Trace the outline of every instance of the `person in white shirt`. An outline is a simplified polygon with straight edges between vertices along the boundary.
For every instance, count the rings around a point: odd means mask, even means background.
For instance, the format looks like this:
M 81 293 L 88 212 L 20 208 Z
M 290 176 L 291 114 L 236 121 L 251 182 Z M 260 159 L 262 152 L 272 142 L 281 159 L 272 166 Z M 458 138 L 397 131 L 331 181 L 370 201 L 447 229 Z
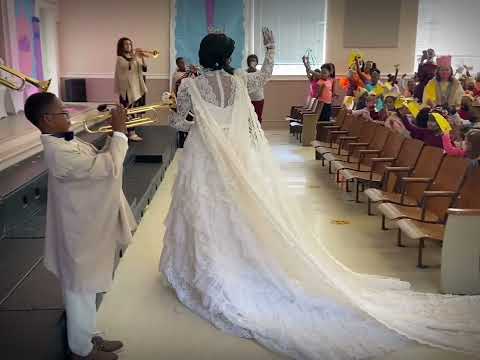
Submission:
M 264 88 L 263 86 L 253 90 L 249 92 L 250 99 L 257 115 L 259 122 L 262 123 L 262 119 L 264 104 Z M 271 77 L 273 70 L 273 48 L 267 48 L 263 65 L 261 71 L 264 75 L 267 80 Z M 248 68 L 246 71 L 248 76 L 253 73 L 257 72 L 258 58 L 256 54 L 252 54 L 247 57 Z
M 132 233 L 137 224 L 122 190 L 123 163 L 128 147 L 128 140 L 126 136 L 126 111 L 122 106 L 112 111 L 112 122 L 113 134 L 102 149 L 98 150 L 91 145 L 76 138 L 69 130 L 70 126 L 69 115 L 62 103 L 53 93 L 44 92 L 31 95 L 25 103 L 25 114 L 28 120 L 41 131 L 41 139 L 44 149 L 44 157 L 48 170 L 48 193 L 44 261 L 45 267 L 57 277 L 61 285 L 67 318 L 67 337 L 73 360 L 114 360 L 119 357 L 113 352 L 124 346 L 120 341 L 107 341 L 93 335 L 96 329 L 96 295 L 109 291 L 112 285 L 114 269 L 120 250 L 124 250 L 132 240 Z

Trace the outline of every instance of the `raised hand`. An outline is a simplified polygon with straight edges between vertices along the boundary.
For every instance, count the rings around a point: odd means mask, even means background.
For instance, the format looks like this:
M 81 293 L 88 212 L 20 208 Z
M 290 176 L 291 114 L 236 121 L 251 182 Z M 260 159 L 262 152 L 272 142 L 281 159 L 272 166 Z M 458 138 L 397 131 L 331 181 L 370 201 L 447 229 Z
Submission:
M 273 33 L 269 28 L 265 27 L 262 29 L 263 37 L 263 42 L 265 47 L 270 48 L 274 48 L 275 46 L 275 41 Z

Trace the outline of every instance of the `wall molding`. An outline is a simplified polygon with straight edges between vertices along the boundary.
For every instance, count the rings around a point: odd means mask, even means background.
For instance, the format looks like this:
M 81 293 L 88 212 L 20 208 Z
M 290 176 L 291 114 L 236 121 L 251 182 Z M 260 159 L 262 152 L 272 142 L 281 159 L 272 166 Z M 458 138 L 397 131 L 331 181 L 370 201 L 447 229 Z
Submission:
M 62 78 L 75 78 L 96 79 L 114 79 L 114 73 L 67 73 L 59 75 Z M 146 74 L 147 78 L 147 79 L 162 80 L 169 80 L 169 74 L 163 73 L 156 73 L 152 74 Z

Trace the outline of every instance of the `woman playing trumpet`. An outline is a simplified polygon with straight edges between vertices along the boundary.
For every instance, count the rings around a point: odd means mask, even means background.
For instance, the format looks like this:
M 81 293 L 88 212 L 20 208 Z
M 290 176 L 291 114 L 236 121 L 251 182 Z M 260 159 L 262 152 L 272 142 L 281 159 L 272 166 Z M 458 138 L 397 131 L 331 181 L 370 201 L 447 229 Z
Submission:
M 145 63 L 145 53 L 141 51 L 134 52 L 132 40 L 125 37 L 118 40 L 117 45 L 117 57 L 114 80 L 114 91 L 119 97 L 119 101 L 125 108 L 136 107 L 145 105 L 145 100 L 147 89 L 145 82 L 145 76 L 142 74 L 147 71 L 147 67 Z M 133 141 L 140 141 L 143 139 L 137 135 L 133 129 L 128 131 L 128 138 Z

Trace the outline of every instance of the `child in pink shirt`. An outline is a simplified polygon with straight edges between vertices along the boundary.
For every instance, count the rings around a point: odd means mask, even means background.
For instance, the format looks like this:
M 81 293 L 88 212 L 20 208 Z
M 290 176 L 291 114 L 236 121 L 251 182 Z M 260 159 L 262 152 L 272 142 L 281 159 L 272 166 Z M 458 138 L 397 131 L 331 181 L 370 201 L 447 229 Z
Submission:
M 465 149 L 458 147 L 454 145 L 452 140 L 450 134 L 446 133 L 442 135 L 442 141 L 444 150 L 448 155 L 458 157 L 468 157 L 474 159 L 480 156 L 480 129 L 474 128 L 467 132 L 465 136 Z
M 329 121 L 331 114 L 331 106 L 333 94 L 333 82 L 329 72 L 327 68 L 322 68 L 320 74 L 320 80 L 318 80 L 319 89 L 318 90 L 318 99 L 323 105 L 322 111 L 319 118 L 319 121 Z

